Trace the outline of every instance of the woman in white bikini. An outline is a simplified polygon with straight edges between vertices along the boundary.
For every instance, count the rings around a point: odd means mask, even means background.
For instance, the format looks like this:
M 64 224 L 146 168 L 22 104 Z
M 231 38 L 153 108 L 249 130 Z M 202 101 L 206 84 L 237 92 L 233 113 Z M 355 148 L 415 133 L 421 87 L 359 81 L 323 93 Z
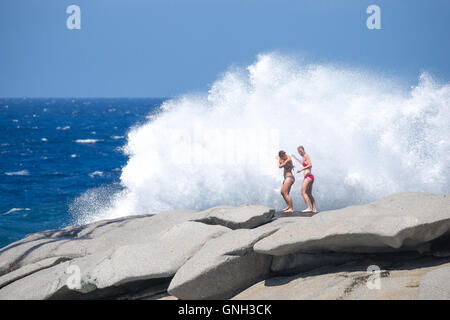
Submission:
M 317 213 L 316 203 L 314 198 L 312 194 L 312 188 L 314 181 L 314 177 L 311 172 L 312 164 L 309 155 L 305 151 L 303 146 L 299 146 L 297 149 L 299 154 L 303 157 L 301 162 L 295 155 L 292 155 L 295 159 L 303 165 L 302 169 L 297 171 L 297 174 L 304 170 L 304 178 L 302 186 L 302 195 L 306 204 L 307 208 L 301 212 L 310 212 Z
M 279 168 L 284 168 L 284 180 L 280 191 L 287 205 L 288 206 L 282 210 L 285 212 L 294 212 L 291 198 L 289 194 L 291 187 L 295 182 L 295 178 L 292 172 L 293 166 L 294 168 L 291 157 L 286 154 L 285 151 L 279 151 L 278 164 Z

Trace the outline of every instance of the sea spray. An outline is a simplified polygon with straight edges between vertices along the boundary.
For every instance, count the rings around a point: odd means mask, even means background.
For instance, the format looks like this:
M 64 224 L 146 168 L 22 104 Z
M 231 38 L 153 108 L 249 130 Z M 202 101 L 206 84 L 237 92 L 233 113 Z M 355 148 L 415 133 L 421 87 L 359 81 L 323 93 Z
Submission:
M 152 114 L 144 125 L 130 129 L 123 150 L 129 159 L 121 174 L 121 190 L 107 196 L 100 189 L 90 190 L 73 202 L 70 208 L 78 224 L 97 220 L 144 213 L 153 213 L 176 208 L 203 209 L 218 205 L 239 205 L 245 203 L 257 203 L 280 209 L 285 206 L 279 191 L 282 181 L 282 170 L 277 168 L 275 157 L 280 149 L 295 154 L 297 145 L 303 145 L 311 158 L 315 180 L 313 191 L 320 210 L 329 209 L 368 202 L 395 192 L 418 191 L 437 193 L 450 193 L 450 85 L 439 83 L 426 73 L 421 74 L 417 86 L 405 88 L 395 80 L 364 71 L 329 65 L 299 63 L 291 58 L 275 54 L 259 55 L 256 62 L 245 69 L 229 71 L 214 83 L 207 94 L 187 95 L 164 102 L 158 113 Z M 303 175 L 295 173 L 296 180 L 291 192 L 295 209 L 304 209 L 304 204 L 300 194 Z M 294 161 L 295 171 L 302 166 Z

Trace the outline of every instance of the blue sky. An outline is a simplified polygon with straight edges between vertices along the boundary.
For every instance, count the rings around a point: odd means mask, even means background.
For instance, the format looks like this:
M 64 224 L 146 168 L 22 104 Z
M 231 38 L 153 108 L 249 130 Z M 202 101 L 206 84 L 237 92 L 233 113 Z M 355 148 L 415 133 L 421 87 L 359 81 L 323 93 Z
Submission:
M 270 0 L 23 0 L 0 0 L 0 97 L 169 97 L 195 91 L 206 91 L 218 76 L 232 66 L 245 66 L 253 62 L 259 53 L 274 51 L 304 56 L 309 61 L 341 64 L 396 76 L 412 84 L 416 83 L 418 75 L 423 71 L 428 71 L 442 81 L 450 81 L 450 0 L 391 0 L 385 1 L 345 0 Z M 366 7 L 376 3 L 381 9 L 381 30 L 368 30 L 366 26 Z M 71 3 L 81 7 L 81 30 L 66 29 L 66 9 Z

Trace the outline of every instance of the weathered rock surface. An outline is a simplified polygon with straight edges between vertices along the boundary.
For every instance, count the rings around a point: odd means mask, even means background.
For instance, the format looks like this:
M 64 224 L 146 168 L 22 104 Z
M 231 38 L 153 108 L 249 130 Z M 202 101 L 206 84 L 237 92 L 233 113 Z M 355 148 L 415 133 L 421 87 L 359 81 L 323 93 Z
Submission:
M 190 210 L 174 210 L 152 215 L 133 216 L 119 219 L 101 221 L 84 226 L 72 226 L 57 230 L 51 230 L 33 234 L 0 250 L 0 299 L 41 299 L 64 298 L 96 298 L 128 296 L 133 297 L 152 294 L 161 291 L 161 282 L 167 287 L 170 279 L 185 262 L 208 241 L 230 231 L 228 227 L 193 221 L 205 219 L 205 212 L 197 212 Z M 242 225 L 255 227 L 260 223 L 267 223 L 269 208 L 258 206 L 245 206 L 228 215 L 221 210 L 221 215 L 231 225 Z M 80 269 L 80 288 L 69 288 L 72 267 Z M 246 219 L 235 218 L 236 212 L 242 213 Z M 142 293 L 132 293 L 137 289 Z
M 272 277 L 259 282 L 236 295 L 231 299 L 238 300 L 276 300 L 280 299 L 289 300 L 323 300 L 407 300 L 422 299 L 419 286 L 428 272 L 433 273 L 450 267 L 450 259 L 443 260 L 431 257 L 427 257 L 409 260 L 398 259 L 393 256 L 390 260 L 381 261 L 372 259 L 349 263 L 338 266 L 325 266 L 315 270 L 291 276 L 284 276 Z M 371 273 L 367 272 L 367 268 L 372 265 L 378 265 L 380 269 L 378 287 L 375 279 Z M 442 283 L 442 287 L 448 288 L 448 284 Z M 441 292 L 440 299 L 444 297 Z
M 209 224 L 217 224 L 225 226 L 232 229 L 254 228 L 270 221 L 275 214 L 275 210 L 262 205 L 247 205 L 249 204 L 237 207 L 225 206 L 219 206 L 200 212 L 194 221 L 197 221 Z
M 276 213 L 270 208 L 254 205 L 245 205 L 238 207 L 216 207 L 205 211 L 179 210 L 101 221 L 83 226 L 74 226 L 36 233 L 0 249 L 0 299 L 154 299 L 158 298 L 203 299 L 249 298 L 256 299 L 448 299 L 450 258 L 450 196 L 421 193 L 403 193 L 384 198 L 369 204 L 324 212 L 311 216 Z M 382 270 L 381 277 L 382 290 L 370 290 L 365 284 L 369 276 L 366 270 L 370 264 L 379 265 Z
M 0 291 L 0 298 L 5 299 L 19 291 L 22 298 L 31 299 L 46 299 L 57 297 L 62 292 L 68 297 L 79 297 L 78 292 L 86 294 L 96 290 L 111 288 L 118 290 L 109 290 L 108 294 L 117 294 L 122 293 L 119 287 L 124 284 L 144 280 L 157 279 L 164 280 L 173 276 L 185 261 L 198 250 L 210 239 L 217 237 L 231 230 L 226 227 L 207 225 L 201 223 L 188 221 L 174 226 L 166 232 L 162 234 L 157 242 L 127 245 L 114 249 L 80 258 L 77 258 L 57 266 L 48 268 L 29 277 L 24 281 L 18 281 Z M 69 266 L 75 266 L 80 272 L 80 288 L 69 287 L 68 280 L 72 272 Z
M 256 252 L 278 256 L 301 252 L 380 252 L 404 250 L 416 250 L 421 252 L 429 249 L 430 241 L 444 235 L 450 228 L 450 195 L 435 195 L 423 193 L 403 193 L 387 197 L 366 205 L 350 207 L 338 210 L 323 212 L 308 219 L 302 219 L 281 229 L 277 232 L 255 244 L 254 248 Z
M 77 277 L 76 272 L 92 268 L 106 258 L 110 251 L 102 253 L 93 254 L 85 257 L 77 258 L 43 269 L 41 269 L 27 276 L 20 278 L 0 289 L 0 299 L 4 300 L 8 299 L 18 299 L 33 300 L 50 299 L 54 297 L 58 297 L 58 294 L 62 292 L 68 293 L 73 292 L 73 297 L 76 297 L 77 291 L 68 289 L 68 283 L 77 285 Z M 80 291 L 88 292 L 94 290 L 94 287 L 88 287 L 81 283 Z M 72 280 L 71 276 L 74 276 Z
M 193 218 L 196 212 L 191 210 L 175 210 L 160 213 L 156 215 L 133 216 L 111 220 L 105 220 L 82 226 L 71 226 L 58 230 L 50 230 L 29 235 L 25 238 L 0 249 L 0 276 L 26 265 L 34 263 L 47 258 L 54 257 L 69 259 L 86 256 L 98 252 L 103 252 L 112 248 L 134 243 L 147 243 L 157 241 L 159 234 L 163 233 L 175 225 Z
M 216 238 L 231 230 L 223 226 L 207 225 L 197 222 L 188 221 L 177 225 L 173 227 L 161 236 L 156 242 L 150 243 L 145 243 L 122 246 L 113 251 L 111 255 L 97 265 L 91 270 L 87 270 L 87 274 L 82 280 L 93 285 L 97 288 L 105 288 L 114 285 L 116 286 L 128 282 L 145 279 L 164 278 L 172 277 L 179 268 L 209 240 Z
M 38 261 L 38 262 L 27 265 L 15 270 L 0 277 L 0 288 L 1 288 L 15 281 L 25 277 L 33 273 L 40 271 L 40 270 L 49 268 L 62 262 L 67 261 L 67 259 L 59 257 L 53 257 Z
M 450 263 L 446 267 L 442 267 L 438 269 L 433 270 L 427 273 L 421 280 L 419 288 L 419 294 L 418 298 L 424 300 L 450 300 Z
M 168 289 L 169 293 L 181 299 L 225 299 L 242 289 L 267 276 L 270 272 L 271 256 L 255 253 L 252 248 L 253 244 L 274 232 L 284 225 L 301 218 L 284 218 L 251 230 L 234 230 L 210 241 L 179 269 L 172 280 Z

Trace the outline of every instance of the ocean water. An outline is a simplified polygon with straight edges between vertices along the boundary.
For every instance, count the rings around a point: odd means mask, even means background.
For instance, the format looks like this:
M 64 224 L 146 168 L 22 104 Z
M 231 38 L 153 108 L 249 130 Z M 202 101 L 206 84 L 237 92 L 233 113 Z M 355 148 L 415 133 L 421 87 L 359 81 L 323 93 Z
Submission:
M 396 192 L 414 191 L 450 194 L 450 84 L 436 79 L 426 72 L 421 73 L 414 84 L 406 83 L 400 78 L 332 64 L 316 64 L 273 53 L 259 55 L 252 65 L 232 68 L 220 75 L 207 92 L 189 93 L 170 99 L 138 99 L 0 100 L 1 123 L 0 210 L 0 245 L 4 245 L 29 233 L 70 224 L 82 224 L 100 220 L 180 208 L 201 210 L 218 205 L 262 204 L 279 209 L 285 206 L 279 192 L 283 177 L 275 158 L 281 148 L 291 155 L 302 144 L 311 157 L 315 179 L 313 191 L 320 211 L 365 203 Z M 298 173 L 291 192 L 295 209 L 305 209 L 300 190 L 303 176 Z M 296 171 L 301 165 L 294 162 Z
M 69 211 L 70 204 L 87 190 L 103 186 L 120 190 L 120 176 L 122 167 L 126 165 L 127 157 L 119 150 L 126 142 L 126 134 L 132 126 L 143 122 L 162 103 L 163 99 L 0 99 L 0 247 L 23 237 L 27 234 L 43 230 L 59 228 L 72 223 L 74 218 Z

